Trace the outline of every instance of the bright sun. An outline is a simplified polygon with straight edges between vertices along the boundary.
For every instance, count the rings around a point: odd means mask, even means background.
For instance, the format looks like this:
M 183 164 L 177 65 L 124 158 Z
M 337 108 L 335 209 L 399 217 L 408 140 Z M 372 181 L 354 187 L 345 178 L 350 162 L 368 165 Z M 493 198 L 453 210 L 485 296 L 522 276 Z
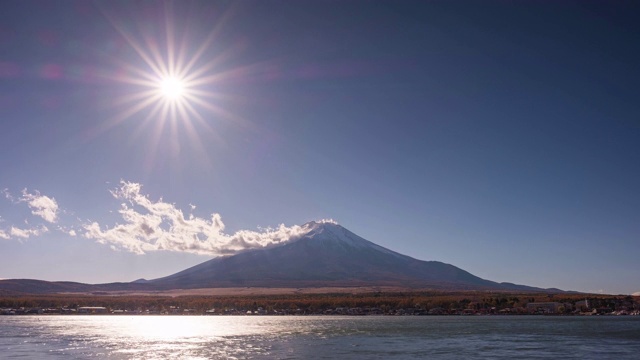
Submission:
M 197 138 L 199 132 L 206 131 L 213 133 L 211 125 L 212 119 L 238 119 L 218 104 L 226 95 L 217 91 L 216 83 L 227 79 L 239 70 L 235 69 L 219 72 L 217 67 L 222 61 L 220 57 L 210 56 L 208 50 L 218 34 L 218 27 L 214 27 L 208 35 L 198 44 L 190 44 L 187 40 L 191 38 L 188 28 L 181 30 L 175 28 L 171 1 L 165 8 L 165 22 L 157 30 L 165 32 L 166 45 L 145 32 L 136 33 L 127 31 L 128 27 L 116 16 L 107 15 L 111 23 L 142 60 L 143 67 L 119 59 L 115 62 L 120 65 L 119 73 L 115 80 L 132 85 L 131 89 L 113 101 L 122 110 L 105 124 L 105 128 L 113 126 L 139 113 L 145 113 L 141 126 L 150 123 L 157 127 L 156 134 L 161 134 L 165 125 L 170 124 L 170 131 L 176 133 L 178 120 L 180 124 L 190 135 L 197 147 L 200 142 Z M 209 113 L 206 118 L 201 115 L 202 110 Z
M 161 93 L 165 99 L 172 100 L 177 100 L 181 98 L 184 93 L 184 83 L 180 80 L 171 76 L 160 81 L 160 89 Z

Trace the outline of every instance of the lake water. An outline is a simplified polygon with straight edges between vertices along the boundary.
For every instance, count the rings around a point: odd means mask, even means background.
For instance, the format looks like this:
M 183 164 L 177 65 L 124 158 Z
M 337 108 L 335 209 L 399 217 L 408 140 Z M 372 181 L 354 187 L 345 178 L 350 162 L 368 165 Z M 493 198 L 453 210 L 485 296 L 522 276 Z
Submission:
M 462 359 L 640 359 L 640 316 L 599 317 L 489 316 L 400 317 L 376 316 L 361 317 L 305 316 L 298 317 L 234 316 L 0 316 L 0 359 L 168 359 L 250 359 L 330 359 L 334 358 L 373 359 Z

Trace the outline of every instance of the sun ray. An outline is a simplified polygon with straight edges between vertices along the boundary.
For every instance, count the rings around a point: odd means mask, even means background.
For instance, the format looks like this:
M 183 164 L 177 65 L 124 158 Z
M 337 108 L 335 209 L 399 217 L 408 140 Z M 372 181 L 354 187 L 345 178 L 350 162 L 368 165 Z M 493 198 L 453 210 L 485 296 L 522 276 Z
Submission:
M 229 120 L 238 119 L 231 113 L 226 111 L 222 108 L 209 103 L 199 98 L 195 97 L 189 99 L 191 100 L 191 101 L 203 107 L 216 114 L 217 114 L 226 119 Z
M 137 102 L 143 100 L 147 100 L 150 98 L 155 98 L 152 100 L 159 100 L 155 97 L 159 96 L 158 91 L 153 89 L 145 90 L 138 93 L 132 94 L 131 95 L 118 97 L 113 100 L 113 104 L 117 106 L 128 105 L 126 104 Z
M 238 67 L 222 72 L 220 72 L 206 76 L 202 76 L 193 80 L 189 80 L 189 84 L 194 87 L 197 86 L 210 83 L 214 83 L 229 79 L 242 77 L 251 72 L 251 70 L 255 68 L 255 65 L 247 65 L 249 66 Z
M 173 77 L 176 76 L 175 68 L 175 64 L 174 39 L 174 27 L 172 13 L 172 3 L 167 2 L 165 5 L 165 33 L 167 45 L 166 57 L 167 59 L 168 75 Z
M 157 67 L 155 63 L 133 37 L 128 33 L 124 29 L 122 25 L 117 22 L 111 14 L 103 9 L 101 9 L 104 16 L 125 40 L 143 60 L 152 70 L 155 74 L 162 73 Z
M 120 59 L 116 58 L 112 58 L 112 61 L 118 65 L 122 69 L 129 73 L 133 73 L 133 75 L 125 75 L 118 77 L 117 81 L 121 82 L 139 85 L 146 86 L 151 86 L 156 81 L 157 77 L 154 73 L 150 73 L 138 67 L 132 65 Z
M 136 128 L 134 132 L 134 138 L 141 134 L 145 131 L 147 127 L 150 122 L 157 121 L 156 117 L 160 114 L 164 105 L 163 103 L 158 102 L 154 104 L 150 112 L 140 123 Z M 152 127 L 161 132 L 164 126 L 164 120 L 161 120 L 158 126 Z
M 160 122 L 151 127 L 152 130 L 150 134 L 150 142 L 146 156 L 146 160 L 144 164 L 145 171 L 150 172 L 155 162 L 161 138 L 165 128 L 166 117 L 161 117 Z M 137 130 L 138 133 L 146 132 L 148 127 L 146 123 L 154 121 L 154 117 L 161 112 L 166 104 L 158 102 L 155 105 L 152 111 L 142 124 L 141 123 Z
M 141 102 L 130 108 L 129 108 L 122 112 L 109 122 L 111 125 L 115 125 L 127 119 L 146 108 L 152 104 L 158 101 L 158 95 L 153 97 L 147 97 Z
M 191 68 L 199 61 L 201 57 L 204 53 L 211 45 L 214 39 L 217 34 L 219 27 L 215 27 L 203 43 L 199 47 L 197 51 L 192 55 L 189 61 L 181 70 L 182 72 L 179 76 L 185 76 L 191 72 Z
M 188 53 L 187 46 L 189 38 L 188 33 L 189 35 L 189 27 L 190 23 L 188 23 L 185 29 L 182 34 L 182 38 L 181 38 L 178 51 L 175 55 L 175 68 L 176 76 L 184 78 L 186 74 L 184 72 L 183 74 L 185 59 Z
M 146 34 L 142 36 L 149 52 L 149 56 L 156 65 L 156 76 L 164 76 L 168 75 L 168 71 L 166 63 L 163 60 L 162 55 L 158 47 L 157 41 L 153 39 L 150 35 Z
M 224 62 L 233 57 L 233 56 L 237 50 L 237 46 L 236 48 L 231 48 L 224 51 L 213 59 L 205 64 L 184 75 L 183 78 L 187 81 L 191 81 L 199 78 L 204 74 L 208 73 L 214 68 Z

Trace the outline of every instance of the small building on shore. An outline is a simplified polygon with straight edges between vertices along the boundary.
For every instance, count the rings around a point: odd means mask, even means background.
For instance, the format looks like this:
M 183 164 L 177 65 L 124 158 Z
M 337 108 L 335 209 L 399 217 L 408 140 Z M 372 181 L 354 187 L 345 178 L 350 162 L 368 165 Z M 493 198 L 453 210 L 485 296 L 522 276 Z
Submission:
M 527 312 L 531 313 L 554 314 L 558 313 L 564 306 L 563 304 L 556 302 L 533 302 L 526 305 Z
M 107 308 L 103 307 L 95 306 L 85 306 L 83 307 L 78 307 L 77 310 L 77 314 L 107 314 L 108 312 Z

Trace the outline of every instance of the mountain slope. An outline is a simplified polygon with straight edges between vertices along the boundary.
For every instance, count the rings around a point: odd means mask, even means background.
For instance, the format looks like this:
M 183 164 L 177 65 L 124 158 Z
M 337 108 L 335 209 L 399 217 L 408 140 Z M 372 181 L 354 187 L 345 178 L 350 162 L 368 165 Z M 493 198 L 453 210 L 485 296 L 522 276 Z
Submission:
M 309 231 L 299 239 L 271 248 L 247 251 L 233 256 L 216 258 L 169 276 L 149 281 L 148 284 L 161 288 L 232 287 L 240 286 L 269 287 L 372 286 L 390 285 L 419 288 L 466 289 L 516 289 L 520 290 L 535 289 L 523 286 L 502 284 L 482 279 L 452 265 L 434 261 L 422 261 L 389 250 L 364 239 L 358 236 L 339 225 L 327 222 L 312 222 L 304 225 Z
M 135 282 L 125 283 L 90 284 L 64 281 L 48 281 L 29 279 L 6 279 L 0 281 L 0 295 L 7 295 L 11 296 L 15 295 L 36 294 L 61 293 L 99 292 L 106 291 L 152 291 L 154 288 L 145 284 L 140 284 Z

